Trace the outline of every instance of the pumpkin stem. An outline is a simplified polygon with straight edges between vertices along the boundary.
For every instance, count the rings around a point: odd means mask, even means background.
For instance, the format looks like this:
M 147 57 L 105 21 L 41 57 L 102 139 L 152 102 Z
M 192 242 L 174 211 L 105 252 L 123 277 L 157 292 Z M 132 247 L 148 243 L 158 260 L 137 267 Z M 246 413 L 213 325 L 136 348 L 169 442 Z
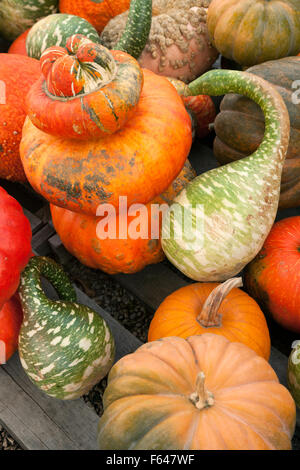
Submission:
M 214 403 L 214 397 L 212 393 L 205 388 L 205 375 L 203 371 L 201 371 L 198 375 L 196 381 L 196 392 L 192 393 L 189 398 L 198 409 L 201 410 L 208 407 L 212 406 Z
M 210 294 L 207 298 L 204 304 L 200 314 L 198 315 L 197 320 L 201 326 L 206 327 L 215 327 L 220 326 L 221 322 L 220 316 L 218 313 L 219 308 L 225 298 L 233 288 L 239 287 L 243 287 L 243 282 L 241 277 L 234 277 L 236 278 L 229 279 L 223 283 L 217 286 Z

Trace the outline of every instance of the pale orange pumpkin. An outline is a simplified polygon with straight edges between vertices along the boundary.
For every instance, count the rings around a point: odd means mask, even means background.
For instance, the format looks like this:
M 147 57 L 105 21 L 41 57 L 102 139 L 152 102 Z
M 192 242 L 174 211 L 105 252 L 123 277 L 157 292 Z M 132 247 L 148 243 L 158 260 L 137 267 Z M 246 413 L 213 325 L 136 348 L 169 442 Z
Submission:
M 247 294 L 236 287 L 243 285 L 240 278 L 232 278 L 222 284 L 214 283 L 195 283 L 186 286 L 174 292 L 165 299 L 157 310 L 151 322 L 148 334 L 148 341 L 153 341 L 163 337 L 176 336 L 186 338 L 193 335 L 200 335 L 208 332 L 225 336 L 228 340 L 242 342 L 251 348 L 258 354 L 268 360 L 270 355 L 270 338 L 267 323 L 263 313 L 257 303 Z
M 100 449 L 105 450 L 176 450 L 289 450 L 295 426 L 295 404 L 288 390 L 280 384 L 274 371 L 268 362 L 242 343 L 231 342 L 221 335 L 206 334 L 190 337 L 186 340 L 178 337 L 171 337 L 145 344 L 135 352 L 124 357 L 115 364 L 109 373 L 108 384 L 103 397 L 104 411 L 99 423 L 98 432 L 98 441 Z

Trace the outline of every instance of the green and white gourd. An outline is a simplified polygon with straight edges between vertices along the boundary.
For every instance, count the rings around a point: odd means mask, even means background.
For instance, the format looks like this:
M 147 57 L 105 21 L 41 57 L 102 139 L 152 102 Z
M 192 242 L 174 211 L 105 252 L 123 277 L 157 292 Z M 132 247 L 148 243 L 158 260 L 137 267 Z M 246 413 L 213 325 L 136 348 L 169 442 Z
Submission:
M 152 0 L 131 0 L 128 18 L 127 20 L 125 29 L 121 37 L 113 49 L 126 52 L 135 58 L 138 59 L 144 48 L 147 42 L 151 27 L 152 17 Z
M 44 17 L 56 12 L 58 7 L 58 0 L 0 0 L 0 36 L 1 36 L 9 40 L 14 40 L 21 34 L 39 20 Z
M 179 270 L 192 279 L 205 282 L 214 281 L 223 281 L 235 276 L 253 259 L 261 248 L 273 224 L 277 212 L 280 190 L 280 184 L 282 169 L 289 142 L 289 116 L 283 100 L 274 87 L 261 78 L 246 72 L 222 70 L 215 70 L 207 73 L 194 81 L 188 86 L 191 95 L 217 95 L 229 93 L 238 93 L 254 100 L 263 110 L 265 117 L 265 135 L 260 147 L 250 156 L 207 172 L 195 178 L 176 198 L 164 216 L 162 228 L 162 247 L 167 257 Z M 184 216 L 176 216 L 184 209 Z M 191 223 L 186 222 L 184 227 L 184 217 Z
M 115 347 L 113 336 L 106 322 L 94 311 L 87 306 L 76 304 L 76 293 L 63 269 L 51 259 L 44 257 L 33 257 L 23 272 L 21 278 L 19 292 L 24 314 L 24 320 L 21 327 L 19 339 L 19 351 L 21 363 L 26 373 L 34 384 L 50 396 L 60 399 L 75 399 L 86 393 L 107 374 L 113 364 Z M 49 299 L 43 290 L 41 282 L 41 275 L 49 280 L 62 300 L 56 301 Z
M 100 43 L 101 41 L 96 29 L 86 20 L 74 15 L 64 14 L 55 14 L 42 19 L 31 28 L 26 40 L 26 48 L 28 56 L 33 58 L 40 59 L 41 55 L 48 47 L 55 46 L 59 46 L 64 47 L 68 38 L 75 34 L 81 34 L 85 36 L 95 43 Z M 116 44 L 115 49 L 124 51 L 136 58 L 138 58 L 145 46 L 150 32 L 152 15 L 152 0 L 132 0 L 130 6 L 129 14 L 125 29 L 118 43 Z
M 86 20 L 78 16 L 58 13 L 58 14 L 49 15 L 36 23 L 31 29 L 26 40 L 26 48 L 28 56 L 39 60 L 43 51 L 52 46 L 58 46 L 65 47 L 68 38 L 75 34 L 81 34 L 85 36 L 95 43 L 100 43 L 100 38 L 95 28 Z

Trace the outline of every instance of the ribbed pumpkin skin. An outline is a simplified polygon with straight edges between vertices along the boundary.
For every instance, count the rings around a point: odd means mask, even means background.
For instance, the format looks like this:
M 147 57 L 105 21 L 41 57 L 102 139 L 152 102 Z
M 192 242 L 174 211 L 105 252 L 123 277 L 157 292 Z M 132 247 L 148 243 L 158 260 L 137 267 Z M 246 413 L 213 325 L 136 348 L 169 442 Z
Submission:
M 288 329 L 300 333 L 300 309 L 299 305 L 300 293 L 300 272 L 299 268 L 300 260 L 300 216 L 283 219 L 274 225 L 261 250 L 253 261 L 248 266 L 245 272 L 245 283 L 247 291 L 255 298 L 260 305 L 266 309 L 279 324 Z
M 191 130 L 191 121 L 180 97 L 174 88 L 164 77 L 160 77 L 144 69 L 144 86 L 134 115 L 119 132 L 95 141 L 78 142 L 70 139 L 63 139 L 46 134 L 35 127 L 28 118 L 24 125 L 20 152 L 26 175 L 34 189 L 45 197 L 52 204 L 77 212 L 95 216 L 98 205 L 102 203 L 110 203 L 118 207 L 120 195 L 128 197 L 128 207 L 133 203 L 147 203 L 163 192 L 180 172 L 183 167 L 191 146 L 192 139 Z
M 97 29 L 98 33 L 102 32 L 105 26 L 110 20 L 112 18 L 127 10 L 130 5 L 130 0 L 104 0 L 100 1 L 86 0 L 59 0 L 59 9 L 61 13 L 66 13 L 76 15 L 86 19 Z
M 281 184 L 281 192 L 279 206 L 281 208 L 297 207 L 300 203 L 300 128 L 299 105 L 292 100 L 295 90 L 292 86 L 293 82 L 297 80 L 300 75 L 300 58 L 292 57 L 271 61 L 252 67 L 248 71 L 261 77 L 274 85 L 284 100 L 289 112 L 291 126 L 289 146 L 283 170 Z M 236 94 L 230 94 L 225 96 L 221 104 L 221 110 L 215 121 L 216 138 L 214 142 L 214 154 L 220 163 L 225 164 L 243 158 L 256 150 L 262 141 L 264 132 L 264 117 L 258 106 L 251 100 Z
M 50 204 L 52 218 L 55 229 L 59 235 L 65 248 L 83 264 L 93 268 L 99 269 L 110 274 L 115 274 L 120 272 L 129 273 L 133 273 L 139 271 L 149 264 L 161 262 L 164 256 L 159 239 L 151 239 L 151 228 L 157 227 L 157 233 L 160 233 L 161 217 L 159 219 L 155 218 L 155 227 L 151 223 L 151 204 L 170 204 L 172 200 L 196 175 L 190 165 L 187 162 L 184 168 L 176 179 L 164 193 L 156 198 L 147 205 L 148 238 L 132 239 L 128 233 L 126 239 L 119 239 L 120 214 L 116 220 L 116 229 L 117 239 L 106 239 L 102 240 L 97 237 L 97 226 L 101 217 L 87 216 L 66 210 Z M 127 222 L 127 228 L 137 218 L 125 215 Z
M 258 305 L 251 297 L 241 290 L 236 288 L 231 291 L 224 299 L 218 311 L 221 316 L 221 322 L 220 326 L 210 327 L 204 327 L 197 321 L 197 317 L 200 313 L 207 298 L 214 288 L 221 284 L 215 283 L 195 283 L 184 287 L 174 292 L 165 299 L 156 311 L 149 328 L 148 337 L 148 341 L 154 341 L 161 338 L 171 336 L 178 336 L 184 338 L 195 335 L 199 335 L 207 333 L 222 335 L 231 341 L 235 341 L 243 343 L 252 349 L 259 355 L 268 360 L 270 355 L 270 339 L 267 324 L 264 316 Z
M 267 361 L 243 344 L 230 342 L 221 335 L 207 334 L 188 338 L 169 337 L 143 345 L 135 353 L 125 356 L 114 365 L 108 377 L 108 386 L 103 396 L 104 412 L 99 422 L 98 433 L 98 441 L 100 449 L 105 450 L 238 450 L 290 450 L 295 423 L 295 404 L 288 390 L 279 383 L 275 373 Z M 195 391 L 196 377 L 202 371 L 205 375 L 205 388 L 214 395 L 214 405 L 199 410 L 191 400 L 191 396 Z
M 14 181 L 25 182 L 26 178 L 20 158 L 19 150 L 19 146 L 22 134 L 22 128 L 26 115 L 24 107 L 26 94 L 35 81 L 40 77 L 40 69 L 38 61 L 24 56 L 4 53 L 0 55 L 0 121 L 0 177 Z M 3 93 L 6 99 L 6 104 L 3 104 Z
M 27 56 L 26 43 L 26 41 L 30 28 L 24 32 L 13 42 L 8 51 L 8 53 L 15 54 L 17 54 Z
M 299 0 L 213 0 L 210 5 L 208 11 L 207 25 L 210 38 L 213 44 L 223 56 L 240 64 L 248 66 L 284 57 L 296 55 L 300 49 L 300 19 Z

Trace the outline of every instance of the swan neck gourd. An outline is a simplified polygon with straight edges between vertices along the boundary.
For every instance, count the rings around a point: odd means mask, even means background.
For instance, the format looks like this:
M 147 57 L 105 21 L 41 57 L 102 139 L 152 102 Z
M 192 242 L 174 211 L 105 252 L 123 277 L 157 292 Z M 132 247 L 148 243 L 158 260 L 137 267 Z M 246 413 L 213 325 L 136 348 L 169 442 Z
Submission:
M 51 259 L 44 257 L 32 257 L 22 274 L 19 291 L 24 317 L 19 336 L 19 351 L 21 363 L 30 380 L 38 387 L 50 396 L 61 399 L 76 399 L 86 393 L 107 374 L 113 364 L 115 348 L 113 336 L 106 322 L 93 310 L 87 306 L 76 303 L 76 293 L 70 281 L 61 267 Z M 48 279 L 55 288 L 61 300 L 50 300 L 42 288 L 41 277 Z
M 113 49 L 126 52 L 136 59 L 138 59 L 144 48 L 147 42 L 151 27 L 152 15 L 152 0 L 131 0 L 128 18 L 124 32 L 118 42 Z
M 259 105 L 265 115 L 265 131 L 262 143 L 252 155 L 202 174 L 194 179 L 174 200 L 172 205 L 164 215 L 162 229 L 162 247 L 167 257 L 179 270 L 192 279 L 203 282 L 224 281 L 237 275 L 256 255 L 261 248 L 274 222 L 279 202 L 281 174 L 289 143 L 290 127 L 289 116 L 283 99 L 272 85 L 260 77 L 246 72 L 223 70 L 214 70 L 203 75 L 188 86 L 190 95 L 218 95 L 228 93 L 238 93 L 251 99 Z M 186 217 L 193 222 L 186 224 Z

